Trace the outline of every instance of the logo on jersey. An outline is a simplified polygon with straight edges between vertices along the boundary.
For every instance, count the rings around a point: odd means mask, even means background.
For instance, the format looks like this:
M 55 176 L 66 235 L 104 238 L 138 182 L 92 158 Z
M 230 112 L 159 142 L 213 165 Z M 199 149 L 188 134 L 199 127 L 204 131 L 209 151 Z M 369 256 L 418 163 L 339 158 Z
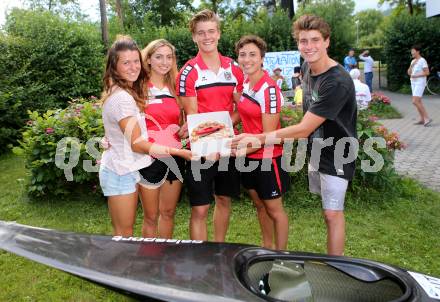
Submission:
M 275 114 L 273 113 L 277 113 L 277 100 L 276 91 L 275 87 L 270 87 L 269 90 L 270 109 L 270 113 Z
M 186 91 L 186 80 L 188 75 L 193 68 L 193 66 L 189 65 L 187 65 L 182 72 L 180 76 L 179 83 L 179 92 L 181 95 L 185 95 Z
M 225 79 L 229 81 L 229 79 L 230 81 L 232 77 L 231 72 L 227 71 L 224 72 Z
M 313 90 L 312 89 L 311 97 L 312 103 L 314 103 L 319 99 L 318 92 Z

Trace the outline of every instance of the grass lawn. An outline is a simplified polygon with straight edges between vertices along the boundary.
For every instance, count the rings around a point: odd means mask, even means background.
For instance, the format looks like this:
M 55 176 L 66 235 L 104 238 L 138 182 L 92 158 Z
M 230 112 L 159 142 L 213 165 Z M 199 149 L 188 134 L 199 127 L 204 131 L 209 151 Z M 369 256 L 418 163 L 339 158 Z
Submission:
M 346 205 L 347 234 L 346 255 L 355 257 L 368 258 L 393 264 L 434 275 L 440 277 L 440 242 L 438 234 L 440 230 L 440 194 L 426 189 L 409 179 L 403 179 L 398 182 L 393 190 L 377 190 L 373 188 L 353 186 L 348 193 Z M 23 224 L 78 232 L 100 234 L 111 234 L 111 227 L 104 198 L 81 193 L 57 199 L 31 200 L 25 194 L 25 183 L 26 173 L 23 159 L 12 155 L 0 157 L 0 204 L 0 219 L 16 221 Z M 4 252 L 0 252 L 0 282 L 1 286 L 0 301 L 130 301 L 130 299 L 67 274 Z M 306 180 L 296 176 L 290 193 L 286 195 L 285 204 L 290 220 L 289 250 L 297 250 L 324 253 L 326 245 L 326 233 L 321 214 L 320 200 L 307 192 Z M 228 241 L 255 244 L 259 243 L 259 229 L 254 209 L 243 193 L 241 200 L 234 202 Z M 188 227 L 189 207 L 184 199 L 177 209 L 175 238 L 188 238 Z M 139 211 L 136 233 L 140 234 L 141 211 Z

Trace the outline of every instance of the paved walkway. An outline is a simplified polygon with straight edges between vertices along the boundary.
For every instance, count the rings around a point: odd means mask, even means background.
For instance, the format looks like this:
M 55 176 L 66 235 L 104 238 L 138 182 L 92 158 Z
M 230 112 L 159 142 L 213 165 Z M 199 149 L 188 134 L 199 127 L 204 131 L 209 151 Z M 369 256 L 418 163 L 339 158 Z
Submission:
M 418 121 L 418 114 L 411 101 L 411 96 L 389 92 L 384 93 L 391 98 L 392 104 L 404 117 L 400 119 L 394 119 L 384 120 L 380 121 L 389 129 L 398 132 L 401 139 L 406 143 L 408 147 L 401 151 L 397 151 L 395 155 L 395 167 L 397 172 L 402 175 L 406 175 L 419 181 L 427 187 L 440 192 L 440 96 L 426 96 L 422 99 L 429 114 L 433 121 L 430 127 L 424 127 L 420 125 L 413 125 L 414 122 Z

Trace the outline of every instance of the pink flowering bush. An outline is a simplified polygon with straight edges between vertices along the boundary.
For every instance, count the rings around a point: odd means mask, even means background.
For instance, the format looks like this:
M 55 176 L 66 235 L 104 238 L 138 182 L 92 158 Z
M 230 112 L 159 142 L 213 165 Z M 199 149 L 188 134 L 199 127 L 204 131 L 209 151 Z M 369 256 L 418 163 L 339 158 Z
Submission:
M 373 115 L 383 119 L 396 118 L 401 118 L 401 114 L 392 106 L 391 105 L 391 99 L 382 93 L 378 92 L 374 92 L 373 94 L 372 92 L 372 98 L 370 102 L 369 101 L 368 110 L 370 115 Z
M 395 132 L 390 132 L 387 128 L 382 125 L 379 126 L 375 128 L 377 134 L 379 134 L 385 139 L 386 143 L 387 149 L 392 151 L 397 150 L 401 150 L 405 148 L 406 148 L 406 144 L 404 144 L 401 140 L 400 142 L 399 135 Z
M 361 186 L 365 184 L 371 184 L 378 187 L 384 187 L 392 189 L 392 181 L 395 175 L 394 164 L 394 157 L 395 151 L 404 149 L 406 146 L 399 138 L 398 134 L 395 132 L 391 132 L 384 126 L 377 121 L 378 117 L 377 117 L 367 110 L 359 112 L 357 123 L 357 131 L 360 149 L 357 160 L 356 169 L 356 177 L 355 181 Z M 385 142 L 384 148 L 379 148 L 377 144 L 373 147 L 380 155 L 383 159 L 383 167 L 377 172 L 366 172 L 361 169 L 361 164 L 362 160 L 372 161 L 371 156 L 366 153 L 363 149 L 366 140 L 371 138 L 382 138 Z
M 390 105 L 391 103 L 391 102 L 390 98 L 379 92 L 373 92 L 371 96 L 372 96 L 372 98 L 370 104 L 381 103 L 385 104 L 386 105 Z
M 357 131 L 359 146 L 358 156 L 356 160 L 355 185 L 361 187 L 365 185 L 370 185 L 385 188 L 392 186 L 392 181 L 396 175 L 394 169 L 394 154 L 396 150 L 401 150 L 405 148 L 405 144 L 401 141 L 397 133 L 391 132 L 378 122 L 378 116 L 373 114 L 369 110 L 359 111 L 357 123 Z M 371 138 L 376 138 L 385 142 L 384 146 L 379 146 L 373 143 L 373 148 L 383 159 L 383 167 L 377 172 L 366 172 L 361 169 L 361 161 L 368 161 L 373 165 L 374 160 L 365 151 L 364 145 L 366 141 Z M 290 106 L 286 106 L 282 108 L 281 120 L 282 128 L 299 123 L 303 116 L 302 111 L 298 108 Z M 299 173 L 294 173 L 292 177 L 305 177 L 307 168 L 305 165 Z M 296 142 L 294 145 L 292 163 L 295 159 L 296 153 Z
M 20 146 L 13 149 L 14 153 L 24 155 L 26 159 L 26 166 L 30 173 L 28 191 L 31 196 L 40 196 L 48 194 L 57 195 L 67 193 L 80 187 L 94 189 L 98 182 L 98 174 L 85 171 L 83 164 L 85 160 L 90 160 L 92 166 L 96 166 L 98 159 L 91 156 L 86 143 L 92 138 L 101 138 L 104 133 L 100 105 L 96 97 L 89 100 L 80 99 L 71 101 L 67 109 L 51 110 L 41 114 L 36 111 L 29 113 L 29 119 L 24 126 L 24 130 Z M 72 148 L 79 153 L 78 163 L 71 169 L 72 180 L 68 181 L 62 166 L 70 162 Z M 67 138 L 75 138 L 63 146 L 58 144 Z M 58 154 L 59 158 L 58 167 L 55 160 L 57 153 L 57 146 L 59 147 Z M 94 148 L 99 150 L 99 144 L 95 141 Z

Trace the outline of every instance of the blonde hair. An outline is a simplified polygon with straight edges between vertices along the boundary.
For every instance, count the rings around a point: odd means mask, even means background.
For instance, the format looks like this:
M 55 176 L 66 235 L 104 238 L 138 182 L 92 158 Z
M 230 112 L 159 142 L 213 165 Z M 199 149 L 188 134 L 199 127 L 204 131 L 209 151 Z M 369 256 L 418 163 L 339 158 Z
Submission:
M 142 51 L 142 59 L 144 68 L 146 72 L 146 84 L 150 81 L 152 72 L 150 64 L 148 64 L 148 60 L 151 59 L 152 55 L 161 47 L 166 46 L 170 48 L 172 52 L 173 62 L 170 70 L 164 77 L 164 81 L 169 89 L 172 96 L 176 97 L 176 86 L 177 68 L 175 47 L 171 43 L 164 39 L 158 39 L 150 42 Z
M 103 104 L 112 93 L 115 87 L 119 87 L 129 93 L 134 99 L 140 111 L 143 111 L 145 106 L 145 87 L 146 73 L 142 65 L 141 54 L 139 49 L 135 41 L 130 36 L 118 35 L 115 41 L 108 50 L 106 66 L 103 78 L 103 91 L 101 95 L 101 101 Z M 119 60 L 119 53 L 127 50 L 136 51 L 138 52 L 141 65 L 140 74 L 134 83 L 130 86 L 128 82 L 119 75 L 117 71 L 117 64 Z
M 200 22 L 207 22 L 211 21 L 216 22 L 217 26 L 217 29 L 220 30 L 220 19 L 217 14 L 212 11 L 208 9 L 204 9 L 192 17 L 189 24 L 189 28 L 192 34 L 195 34 L 197 24 Z

